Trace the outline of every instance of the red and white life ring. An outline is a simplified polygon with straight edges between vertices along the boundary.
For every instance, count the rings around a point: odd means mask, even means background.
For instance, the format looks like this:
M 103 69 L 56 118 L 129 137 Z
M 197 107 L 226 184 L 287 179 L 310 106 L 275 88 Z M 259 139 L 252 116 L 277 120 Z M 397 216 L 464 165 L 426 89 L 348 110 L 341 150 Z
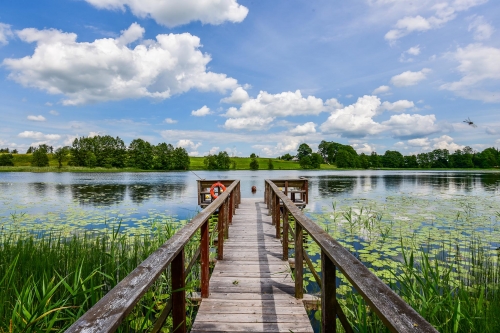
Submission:
M 215 188 L 218 187 L 222 189 L 221 193 L 225 191 L 226 189 L 226 188 L 222 183 L 218 182 L 217 182 L 213 184 L 210 189 L 210 193 L 213 199 L 215 199 L 219 196 L 215 194 L 214 191 Z

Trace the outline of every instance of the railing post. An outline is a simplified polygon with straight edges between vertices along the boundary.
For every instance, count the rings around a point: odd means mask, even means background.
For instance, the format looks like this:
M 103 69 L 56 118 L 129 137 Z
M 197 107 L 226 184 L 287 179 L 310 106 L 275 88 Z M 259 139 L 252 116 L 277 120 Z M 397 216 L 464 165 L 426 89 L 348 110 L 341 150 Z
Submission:
M 179 253 L 173 260 L 171 264 L 172 295 L 172 314 L 174 332 L 183 333 L 187 332 L 186 323 L 186 308 L 185 285 L 185 277 L 184 248 Z
M 275 203 L 274 201 L 275 206 L 275 210 L 274 215 L 275 213 L 274 219 L 275 217 L 276 231 L 276 238 L 279 239 L 280 237 L 281 232 L 280 223 L 280 210 L 281 212 L 280 205 L 280 199 L 278 195 L 275 195 Z
M 233 216 L 235 209 L 234 205 L 233 192 L 230 193 L 229 204 L 229 223 L 231 226 L 232 222 Z
M 296 230 L 295 237 L 295 296 L 298 300 L 303 298 L 303 228 L 300 224 L 296 218 L 295 220 L 295 232 Z
M 336 300 L 336 268 L 334 264 L 322 250 L 321 254 L 322 268 L 322 297 L 321 301 L 322 313 L 322 332 L 325 333 L 336 332 L 337 303 Z
M 209 221 L 207 220 L 201 227 L 200 231 L 201 233 L 201 251 L 200 255 L 201 259 L 201 297 L 206 299 L 209 295 L 209 251 L 210 253 L 209 244 Z
M 229 198 L 227 198 L 224 203 L 224 239 L 228 239 L 229 233 L 229 229 L 230 211 Z
M 288 243 L 289 227 L 288 214 L 288 210 L 286 206 L 284 204 L 283 211 L 283 239 L 282 243 L 283 247 L 283 260 L 288 260 Z
M 223 260 L 223 252 L 224 232 L 225 230 L 224 225 L 225 205 L 223 202 L 219 208 L 218 219 L 218 260 Z

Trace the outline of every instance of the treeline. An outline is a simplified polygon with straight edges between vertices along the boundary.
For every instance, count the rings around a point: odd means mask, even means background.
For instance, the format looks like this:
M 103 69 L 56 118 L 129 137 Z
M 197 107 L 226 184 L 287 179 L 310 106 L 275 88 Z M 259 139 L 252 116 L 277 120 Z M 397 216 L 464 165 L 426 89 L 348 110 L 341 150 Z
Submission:
M 190 163 L 190 159 L 186 150 L 180 147 L 176 148 L 170 144 L 164 143 L 154 145 L 142 139 L 134 139 L 128 147 L 124 144 L 123 140 L 118 137 L 107 136 L 82 137 L 75 139 L 71 146 L 62 147 L 53 151 L 53 148 L 44 144 L 37 147 L 30 147 L 28 151 L 32 154 L 31 166 L 43 167 L 49 165 L 48 155 L 51 154 L 57 160 L 59 167 L 62 167 L 63 162 L 67 161 L 68 166 L 115 168 L 121 168 L 130 167 L 145 170 L 188 170 Z
M 382 167 L 387 168 L 493 168 L 500 166 L 500 153 L 498 149 L 494 148 L 487 148 L 481 152 L 475 151 L 469 146 L 451 153 L 446 149 L 436 149 L 430 152 L 404 156 L 400 152 L 388 150 L 382 155 L 373 152 L 369 155 L 363 153 L 359 154 L 350 146 L 334 142 L 322 141 L 318 147 L 318 153 L 312 153 L 312 149 L 305 143 L 300 145 L 296 155 L 302 168 L 311 168 L 317 164 L 319 166 L 317 159 L 319 154 L 323 163 L 334 164 L 340 168 L 378 168 Z M 294 158 L 287 154 L 280 158 L 284 159 Z

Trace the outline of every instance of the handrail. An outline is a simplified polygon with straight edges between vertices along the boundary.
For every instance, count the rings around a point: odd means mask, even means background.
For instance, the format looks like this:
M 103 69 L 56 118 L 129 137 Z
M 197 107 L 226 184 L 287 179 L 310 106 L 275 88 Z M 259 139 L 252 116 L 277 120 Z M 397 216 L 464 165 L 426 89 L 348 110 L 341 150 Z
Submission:
M 439 332 L 346 249 L 326 232 L 317 224 L 305 216 L 299 208 L 270 180 L 265 180 L 265 199 L 272 216 L 273 222 L 276 226 L 276 238 L 280 238 L 280 214 L 283 219 L 283 250 L 284 259 L 287 259 L 288 243 L 288 214 L 292 215 L 295 221 L 295 298 L 303 298 L 303 280 L 302 276 L 303 258 L 304 253 L 302 243 L 303 231 L 305 230 L 319 246 L 321 250 L 322 276 L 321 296 L 322 316 L 322 332 L 336 332 L 336 321 L 337 315 L 346 331 L 352 331 L 352 327 L 346 327 L 347 321 L 336 299 L 336 268 L 338 268 L 370 306 L 391 332 Z
M 171 263 L 172 287 L 172 313 L 173 325 L 178 333 L 186 333 L 185 286 L 185 272 L 184 248 L 199 229 L 201 233 L 200 255 L 201 259 L 201 294 L 202 298 L 208 297 L 209 285 L 209 218 L 218 210 L 218 260 L 223 258 L 223 244 L 228 226 L 232 221 L 232 217 L 237 206 L 241 201 L 239 180 L 235 180 L 222 194 L 194 218 L 188 224 L 178 231 L 157 250 L 147 258 L 71 326 L 66 331 L 67 333 L 82 332 L 88 333 L 93 332 L 114 332 L 153 283 L 154 283 Z M 168 313 L 160 316 L 164 321 Z

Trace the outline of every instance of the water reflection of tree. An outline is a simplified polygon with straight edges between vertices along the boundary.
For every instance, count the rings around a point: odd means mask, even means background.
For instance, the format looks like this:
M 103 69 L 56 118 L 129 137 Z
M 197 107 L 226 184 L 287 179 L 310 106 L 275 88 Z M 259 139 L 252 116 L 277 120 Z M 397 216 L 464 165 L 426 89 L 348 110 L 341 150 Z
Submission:
M 318 190 L 320 197 L 325 198 L 329 198 L 344 195 L 347 193 L 352 193 L 358 181 L 357 177 L 339 177 L 323 176 L 319 176 L 318 186 Z
M 403 176 L 399 175 L 385 175 L 383 178 L 386 190 L 392 191 L 396 190 L 397 191 L 399 190 L 403 182 Z
M 157 198 L 161 200 L 169 200 L 175 198 L 181 197 L 186 189 L 186 184 L 182 183 L 168 183 L 164 184 L 136 184 L 128 186 L 128 194 L 130 198 L 134 203 L 139 204 L 153 197 Z
M 89 185 L 75 184 L 71 186 L 71 191 L 73 199 L 79 202 L 80 204 L 84 205 L 103 206 L 101 205 L 107 206 L 123 202 L 126 194 L 127 185 L 117 184 Z
M 44 197 L 46 194 L 48 187 L 47 183 L 35 182 L 37 183 L 30 183 L 29 185 L 35 193 L 35 196 L 40 197 Z

